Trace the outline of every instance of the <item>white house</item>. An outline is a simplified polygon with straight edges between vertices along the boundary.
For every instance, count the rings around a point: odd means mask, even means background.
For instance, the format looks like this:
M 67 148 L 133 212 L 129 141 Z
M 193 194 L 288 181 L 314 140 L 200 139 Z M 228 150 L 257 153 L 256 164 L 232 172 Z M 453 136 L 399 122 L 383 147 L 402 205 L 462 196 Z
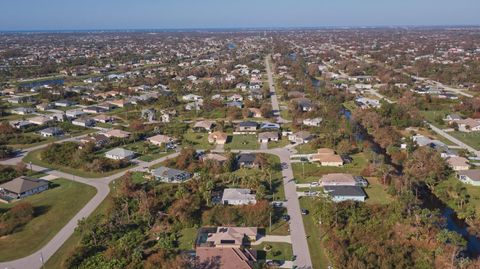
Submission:
M 464 183 L 469 184 L 476 186 L 480 186 L 480 169 L 475 169 L 471 170 L 457 171 L 457 178 Z
M 222 197 L 222 204 L 229 205 L 241 205 L 256 204 L 256 198 L 254 194 L 253 195 L 250 189 L 249 189 L 227 188 L 229 189 L 224 189 L 224 191 Z
M 110 159 L 117 160 L 130 160 L 134 158 L 136 154 L 135 152 L 121 148 L 115 148 L 105 153 L 105 157 Z

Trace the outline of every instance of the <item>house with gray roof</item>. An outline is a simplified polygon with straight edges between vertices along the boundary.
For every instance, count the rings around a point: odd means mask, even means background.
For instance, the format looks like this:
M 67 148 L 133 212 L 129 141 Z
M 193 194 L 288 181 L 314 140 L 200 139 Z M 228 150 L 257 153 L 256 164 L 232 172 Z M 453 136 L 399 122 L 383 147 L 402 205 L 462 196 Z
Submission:
M 324 186 L 324 192 L 328 194 L 334 202 L 353 201 L 357 201 L 364 202 L 367 196 L 362 187 L 358 186 L 348 186 L 345 185 L 341 186 Z
M 18 199 L 42 192 L 49 188 L 49 182 L 45 180 L 26 177 L 27 176 L 22 176 L 0 185 L 0 194 L 3 200 L 7 200 L 8 201 L 14 199 Z
M 191 178 L 192 174 L 186 171 L 170 168 L 162 166 L 152 171 L 151 172 L 152 176 L 157 180 L 162 182 L 173 183 L 180 183 L 185 181 Z
M 476 186 L 480 186 L 480 169 L 473 169 L 471 170 L 457 171 L 457 178 L 464 183 L 469 184 Z
M 129 160 L 133 159 L 136 155 L 136 153 L 132 151 L 126 149 L 120 148 L 115 148 L 105 153 L 105 157 L 110 159 L 117 160 Z
M 256 204 L 256 197 L 254 193 L 253 195 L 251 189 L 229 188 L 228 189 L 224 189 L 222 197 L 222 204 L 229 205 L 241 205 Z
M 40 131 L 40 135 L 44 137 L 51 137 L 63 135 L 64 133 L 62 129 L 57 127 L 51 127 L 44 129 Z

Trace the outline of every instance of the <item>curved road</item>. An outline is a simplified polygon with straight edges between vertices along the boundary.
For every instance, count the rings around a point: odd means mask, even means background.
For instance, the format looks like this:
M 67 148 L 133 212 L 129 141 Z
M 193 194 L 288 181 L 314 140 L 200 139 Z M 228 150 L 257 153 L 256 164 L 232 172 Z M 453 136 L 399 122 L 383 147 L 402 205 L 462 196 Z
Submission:
M 123 171 L 113 175 L 101 178 L 86 178 L 75 176 L 71 174 L 34 165 L 31 165 L 32 170 L 41 172 L 58 177 L 67 179 L 86 184 L 95 187 L 97 191 L 95 195 L 63 228 L 45 245 L 31 255 L 16 260 L 0 263 L 0 268 L 11 269 L 38 269 L 42 267 L 42 261 L 46 262 L 63 244 L 73 233 L 78 223 L 78 221 L 89 216 L 100 204 L 107 196 L 110 192 L 109 183 L 122 176 L 128 171 L 143 171 L 146 167 L 157 164 L 171 158 L 177 157 L 178 153 L 173 153 L 150 162 L 143 162 L 135 159 L 136 166 L 126 171 Z M 9 165 L 14 165 L 20 161 L 28 152 L 48 146 L 46 144 L 27 149 L 20 153 L 17 157 L 0 162 L 0 164 Z M 56 143 L 78 139 L 78 137 L 57 141 Z

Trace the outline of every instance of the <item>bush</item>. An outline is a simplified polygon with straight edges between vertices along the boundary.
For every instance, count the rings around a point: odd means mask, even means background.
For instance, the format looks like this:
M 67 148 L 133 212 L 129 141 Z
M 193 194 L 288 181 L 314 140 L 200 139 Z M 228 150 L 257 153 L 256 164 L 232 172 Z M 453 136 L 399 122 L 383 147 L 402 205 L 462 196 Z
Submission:
M 0 217 L 0 236 L 8 235 L 14 232 L 19 228 L 23 226 L 29 222 L 33 218 L 34 214 L 34 208 L 30 203 L 26 202 L 22 202 L 14 206 Z

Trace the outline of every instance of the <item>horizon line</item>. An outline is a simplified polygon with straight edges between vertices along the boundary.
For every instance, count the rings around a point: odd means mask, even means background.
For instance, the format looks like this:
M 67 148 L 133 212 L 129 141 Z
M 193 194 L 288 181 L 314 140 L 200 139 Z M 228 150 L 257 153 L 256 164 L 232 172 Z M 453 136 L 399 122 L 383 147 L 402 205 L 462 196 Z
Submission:
M 12 30 L 0 30 L 0 33 L 57 33 L 80 32 L 146 32 L 150 31 L 159 32 L 183 32 L 206 31 L 250 30 L 265 31 L 292 30 L 305 30 L 328 29 L 382 29 L 389 28 L 393 29 L 404 28 L 448 28 L 480 28 L 480 24 L 461 24 L 429 25 L 422 25 L 380 25 L 346 26 L 278 26 L 272 27 L 264 26 L 242 27 L 200 27 L 156 28 L 113 28 L 67 29 L 32 29 L 18 30 L 20 29 Z

